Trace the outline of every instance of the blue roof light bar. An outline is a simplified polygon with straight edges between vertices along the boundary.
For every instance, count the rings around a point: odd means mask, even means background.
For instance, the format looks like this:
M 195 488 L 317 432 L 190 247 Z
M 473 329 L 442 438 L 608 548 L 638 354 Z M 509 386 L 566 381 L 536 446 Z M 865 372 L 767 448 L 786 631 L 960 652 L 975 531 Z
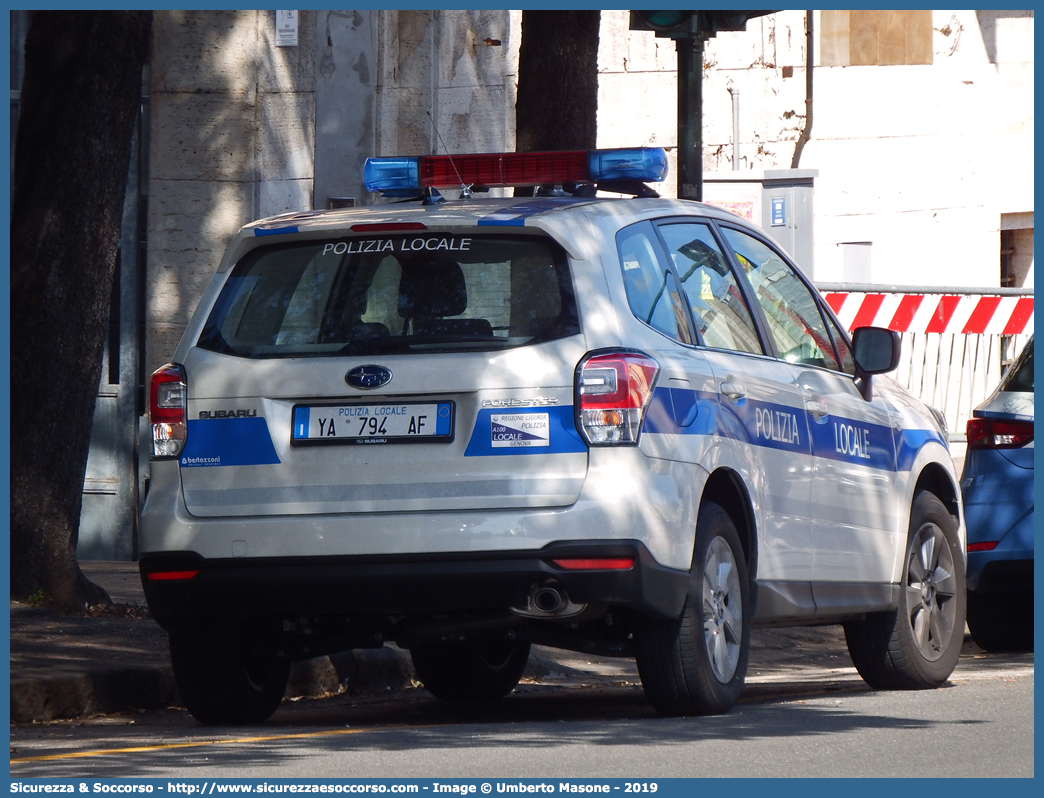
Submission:
M 666 153 L 662 148 L 637 148 L 627 149 L 595 150 L 590 152 L 590 171 L 592 182 L 603 182 L 623 180 L 646 182 L 660 182 L 666 179 L 668 167 Z
M 363 173 L 364 183 L 368 191 L 389 191 L 405 189 L 421 189 L 419 171 L 420 157 L 385 157 L 383 158 L 368 158 L 365 163 Z
M 364 182 L 368 191 L 392 193 L 417 192 L 426 187 L 451 188 L 466 185 L 485 187 L 510 187 L 561 184 L 608 183 L 619 181 L 642 182 L 661 182 L 667 176 L 667 158 L 663 148 L 632 148 L 626 149 L 536 153 L 494 153 L 448 156 L 389 157 L 367 159 L 364 168 Z

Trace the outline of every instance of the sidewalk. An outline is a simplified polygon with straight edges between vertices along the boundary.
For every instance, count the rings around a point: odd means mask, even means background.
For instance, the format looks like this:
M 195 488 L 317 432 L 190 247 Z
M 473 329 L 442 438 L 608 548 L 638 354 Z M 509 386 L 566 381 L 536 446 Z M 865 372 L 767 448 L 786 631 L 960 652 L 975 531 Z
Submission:
M 81 567 L 88 578 L 106 589 L 116 606 L 97 608 L 91 616 L 70 616 L 11 602 L 11 722 L 35 722 L 181 705 L 170 668 L 167 635 L 147 613 L 136 562 L 81 562 Z M 810 678 L 855 679 L 839 626 L 756 631 L 753 637 L 747 691 L 784 679 L 800 682 Z M 404 690 L 412 684 L 413 674 L 408 653 L 391 646 L 376 650 L 360 650 L 294 664 L 287 696 L 318 696 L 345 692 L 355 695 L 375 695 Z M 633 660 L 603 658 L 534 646 L 524 679 L 544 683 L 640 683 Z
M 68 616 L 12 601 L 10 634 L 11 718 L 13 722 L 39 721 L 142 708 L 163 707 L 175 701 L 176 692 L 170 666 L 166 635 L 147 613 L 136 563 L 80 563 L 87 577 L 107 590 L 117 605 L 93 616 Z

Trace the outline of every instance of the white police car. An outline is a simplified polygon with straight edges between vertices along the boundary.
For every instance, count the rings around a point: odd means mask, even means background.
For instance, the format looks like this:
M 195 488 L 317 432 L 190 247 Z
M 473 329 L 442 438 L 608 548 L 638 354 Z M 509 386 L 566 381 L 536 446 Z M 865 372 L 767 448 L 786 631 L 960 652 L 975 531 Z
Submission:
M 156 372 L 151 383 L 152 479 L 140 526 L 140 569 L 151 612 L 169 632 L 176 682 L 192 714 L 207 723 L 265 720 L 280 704 L 291 660 L 394 642 L 410 651 L 419 677 L 434 696 L 449 699 L 495 699 L 514 689 L 533 644 L 635 658 L 650 702 L 667 715 L 728 711 L 742 689 L 752 626 L 844 623 L 852 660 L 874 687 L 925 688 L 942 684 L 956 667 L 965 621 L 965 539 L 959 485 L 939 417 L 881 374 L 896 367 L 899 340 L 890 330 L 863 328 L 851 340 L 816 292 L 769 238 L 734 215 L 695 202 L 660 199 L 644 184 L 667 173 L 663 150 L 371 159 L 365 169 L 369 188 L 421 200 L 288 215 L 249 224 L 235 237 L 170 363 Z M 438 187 L 556 186 L 529 198 L 441 200 Z M 596 198 L 596 188 L 636 198 Z

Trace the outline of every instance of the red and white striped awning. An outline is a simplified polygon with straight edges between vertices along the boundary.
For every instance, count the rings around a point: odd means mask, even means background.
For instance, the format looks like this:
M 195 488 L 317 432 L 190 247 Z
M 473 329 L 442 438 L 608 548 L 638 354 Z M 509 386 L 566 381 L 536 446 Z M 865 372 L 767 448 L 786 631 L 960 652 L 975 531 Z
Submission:
M 1033 296 L 915 294 L 911 293 L 856 293 L 826 292 L 824 297 L 848 331 L 864 326 L 879 326 L 900 332 L 970 334 L 999 334 L 1006 335 L 1029 334 L 1033 333 Z

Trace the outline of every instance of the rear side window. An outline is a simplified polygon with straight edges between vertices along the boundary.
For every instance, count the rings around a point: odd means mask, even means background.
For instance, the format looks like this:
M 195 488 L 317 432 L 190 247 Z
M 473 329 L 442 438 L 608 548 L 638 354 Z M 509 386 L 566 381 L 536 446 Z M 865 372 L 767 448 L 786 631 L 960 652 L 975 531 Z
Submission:
M 453 236 L 400 236 L 304 241 L 252 250 L 234 267 L 196 345 L 208 350 L 248 357 L 384 354 L 425 350 L 496 350 L 551 340 L 579 333 L 575 301 L 564 253 L 551 241 L 527 237 L 457 235 Z
M 1034 393 L 1034 374 L 1033 339 L 1031 339 L 1013 365 L 1003 376 L 1000 385 L 1000 390 L 1008 392 L 1023 393 Z
M 641 321 L 675 340 L 688 344 L 694 343 L 683 302 L 680 288 L 674 275 L 665 269 L 659 258 L 660 246 L 651 222 L 642 222 L 623 229 L 617 235 L 617 244 L 622 268 L 627 299 L 632 312 Z
M 738 284 L 707 225 L 683 222 L 664 224 L 659 228 L 673 260 L 703 342 L 706 346 L 744 352 L 763 353 L 755 326 Z

